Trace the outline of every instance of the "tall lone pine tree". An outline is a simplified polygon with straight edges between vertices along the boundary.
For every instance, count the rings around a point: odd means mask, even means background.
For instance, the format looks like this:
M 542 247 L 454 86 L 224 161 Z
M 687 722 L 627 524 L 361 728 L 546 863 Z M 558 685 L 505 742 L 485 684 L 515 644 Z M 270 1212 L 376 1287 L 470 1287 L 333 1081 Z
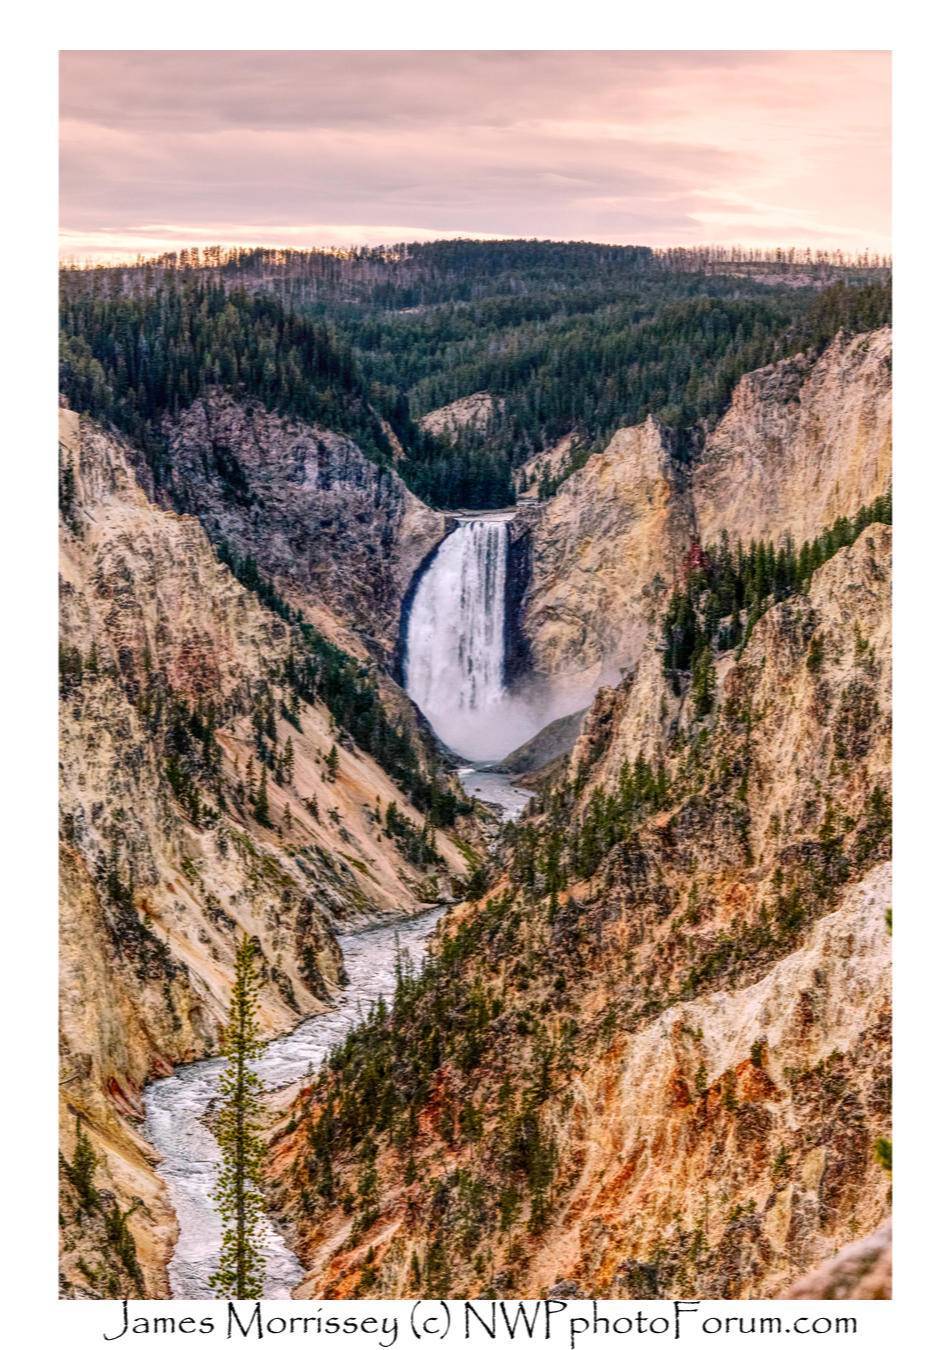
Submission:
M 260 1228 L 263 1213 L 262 1172 L 264 1151 L 261 1082 L 250 1066 L 261 1053 L 262 1044 L 257 1024 L 257 992 L 259 983 L 254 944 L 246 934 L 238 948 L 228 1024 L 224 1036 L 224 1052 L 227 1063 L 220 1082 L 222 1102 L 216 1132 L 222 1155 L 214 1197 L 224 1228 L 219 1266 L 210 1283 L 220 1296 L 253 1299 L 262 1297 L 264 1265 Z

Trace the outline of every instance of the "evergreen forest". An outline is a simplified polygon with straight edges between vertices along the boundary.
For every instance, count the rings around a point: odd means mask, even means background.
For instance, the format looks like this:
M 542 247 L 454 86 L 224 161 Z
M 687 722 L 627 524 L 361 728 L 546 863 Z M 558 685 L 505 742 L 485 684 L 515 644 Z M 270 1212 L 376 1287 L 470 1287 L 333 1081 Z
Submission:
M 572 467 L 603 448 L 615 430 L 653 414 L 673 430 L 683 459 L 695 452 L 709 423 L 721 415 L 741 374 L 800 351 L 821 351 L 839 330 L 863 332 L 890 321 L 890 282 L 885 260 L 776 253 L 756 257 L 737 250 L 671 250 L 527 241 L 451 242 L 347 252 L 205 251 L 119 268 L 64 268 L 61 277 L 61 383 L 71 406 L 112 422 L 139 441 L 160 478 L 164 452 L 163 423 L 215 388 L 352 437 L 376 462 L 390 463 L 425 502 L 442 509 L 499 507 L 515 500 L 520 465 L 570 432 L 579 446 Z M 492 394 L 494 411 L 484 427 L 462 426 L 433 435 L 419 421 L 429 411 L 478 391 Z M 393 455 L 394 434 L 406 455 Z

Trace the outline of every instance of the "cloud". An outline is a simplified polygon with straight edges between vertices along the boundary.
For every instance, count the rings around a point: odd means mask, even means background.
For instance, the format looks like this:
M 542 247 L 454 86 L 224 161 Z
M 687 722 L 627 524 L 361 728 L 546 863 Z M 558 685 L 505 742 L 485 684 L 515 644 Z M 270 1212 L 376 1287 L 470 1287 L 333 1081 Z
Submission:
M 316 243 L 474 235 L 596 239 L 663 244 L 698 241 L 774 242 L 784 225 L 787 242 L 889 247 L 889 61 L 882 53 L 244 52 L 71 52 L 61 57 L 61 213 L 64 252 L 135 252 L 196 242 Z

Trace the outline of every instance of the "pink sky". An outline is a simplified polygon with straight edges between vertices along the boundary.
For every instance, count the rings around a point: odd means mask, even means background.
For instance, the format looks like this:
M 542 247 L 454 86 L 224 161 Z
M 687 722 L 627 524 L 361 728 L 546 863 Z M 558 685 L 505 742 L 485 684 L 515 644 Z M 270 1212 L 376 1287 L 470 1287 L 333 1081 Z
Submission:
M 664 246 L 714 242 L 890 251 L 890 57 L 880 52 L 66 52 L 61 57 L 61 236 L 64 255 L 87 258 L 132 255 L 210 243 L 308 246 L 476 235 L 579 239 Z

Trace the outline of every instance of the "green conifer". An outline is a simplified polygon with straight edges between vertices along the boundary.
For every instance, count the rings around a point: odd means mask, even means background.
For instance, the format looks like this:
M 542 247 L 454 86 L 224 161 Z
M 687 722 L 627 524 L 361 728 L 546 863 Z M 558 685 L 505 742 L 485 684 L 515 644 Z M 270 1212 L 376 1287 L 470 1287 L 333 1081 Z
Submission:
M 266 827 L 271 825 L 269 813 L 269 803 L 267 791 L 267 775 L 266 768 L 262 767 L 259 785 L 254 800 L 254 818 L 260 824 Z
M 261 1054 L 262 1044 L 257 1023 L 257 996 L 259 985 L 254 943 L 246 934 L 237 950 L 234 983 L 223 1048 L 227 1063 L 220 1082 L 221 1106 L 215 1131 L 222 1154 L 214 1197 L 224 1228 L 219 1266 L 210 1283 L 220 1296 L 254 1300 L 263 1296 L 264 1259 L 261 1242 L 263 1207 L 264 1114 L 261 1099 L 261 1081 L 250 1065 Z
M 327 780 L 333 783 L 336 779 L 339 767 L 339 752 L 335 742 L 326 756 L 327 774 Z
M 94 1176 L 98 1163 L 98 1159 L 88 1137 L 82 1128 L 81 1121 L 77 1115 L 76 1122 L 76 1142 L 72 1162 L 64 1162 L 65 1171 L 79 1196 L 82 1208 L 92 1209 L 98 1206 L 98 1195 L 94 1182 Z
M 715 685 L 715 671 L 710 648 L 704 645 L 696 651 L 692 667 L 692 697 L 695 713 L 698 718 L 704 717 L 712 710 Z

